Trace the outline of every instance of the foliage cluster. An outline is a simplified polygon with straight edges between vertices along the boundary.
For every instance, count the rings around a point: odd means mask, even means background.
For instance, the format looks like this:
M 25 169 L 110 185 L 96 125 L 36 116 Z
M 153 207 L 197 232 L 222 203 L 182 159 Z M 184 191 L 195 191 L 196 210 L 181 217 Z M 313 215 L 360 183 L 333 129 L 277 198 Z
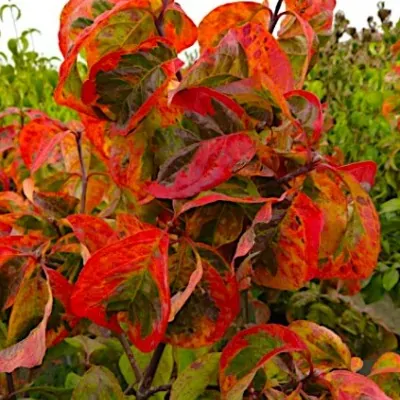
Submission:
M 318 62 L 310 73 L 306 87 L 320 97 L 327 105 L 330 119 L 324 145 L 328 153 L 336 152 L 336 157 L 343 162 L 352 162 L 364 159 L 371 159 L 379 165 L 376 182 L 371 194 L 380 213 L 382 228 L 382 250 L 378 269 L 372 278 L 364 283 L 363 295 L 367 303 L 377 302 L 389 297 L 398 305 L 400 285 L 400 235 L 400 202 L 398 195 L 400 189 L 399 170 L 399 152 L 400 148 L 399 123 L 396 117 L 399 113 L 399 71 L 396 62 L 398 50 L 397 42 L 400 36 L 400 20 L 396 24 L 391 21 L 391 10 L 385 8 L 384 2 L 379 2 L 377 17 L 368 17 L 368 27 L 358 32 L 342 14 L 338 12 L 333 34 L 321 50 Z
M 18 21 L 21 16 L 21 10 L 14 4 L 7 3 L 0 7 L 0 33 L 1 31 L 1 22 L 7 20 L 12 20 L 15 28 L 15 38 L 9 39 L 8 44 L 9 56 L 4 53 L 0 52 L 0 109 L 5 109 L 10 107 L 39 109 L 44 112 L 49 116 L 63 121 L 67 121 L 76 118 L 76 114 L 71 110 L 56 103 L 54 99 L 53 94 L 58 82 L 58 74 L 55 64 L 58 60 L 54 58 L 41 57 L 34 49 L 34 35 L 41 33 L 35 29 L 31 29 L 18 33 Z
M 323 107 L 318 97 L 302 88 L 310 68 L 315 62 L 319 41 L 331 32 L 335 0 L 285 1 L 286 11 L 281 12 L 282 0 L 272 12 L 266 2 L 240 2 L 223 5 L 206 16 L 198 28 L 174 0 L 69 0 L 62 13 L 59 40 L 64 59 L 55 93 L 56 102 L 78 112 L 81 120 L 64 123 L 31 108 L 11 107 L 0 113 L 1 127 L 0 258 L 0 372 L 5 373 L 3 399 L 11 400 L 29 393 L 30 398 L 101 399 L 289 399 L 376 400 L 399 399 L 400 357 L 390 352 L 379 357 L 368 378 L 358 373 L 364 362 L 352 354 L 345 342 L 349 333 L 360 338 L 353 350 L 355 355 L 370 347 L 374 337 L 368 334 L 378 327 L 365 309 L 351 314 L 344 312 L 335 332 L 304 319 L 312 312 L 304 299 L 321 280 L 320 298 L 340 306 L 375 269 L 380 251 L 379 216 L 368 193 L 375 179 L 376 163 L 365 161 L 342 166 L 319 149 L 324 127 Z M 299 291 L 287 326 L 275 324 L 268 305 L 273 294 L 281 291 Z M 183 75 L 177 54 L 192 45 L 198 38 L 201 50 L 199 60 Z M 396 338 L 380 326 L 381 343 L 396 347 Z M 281 27 L 276 36 L 272 35 L 281 20 Z

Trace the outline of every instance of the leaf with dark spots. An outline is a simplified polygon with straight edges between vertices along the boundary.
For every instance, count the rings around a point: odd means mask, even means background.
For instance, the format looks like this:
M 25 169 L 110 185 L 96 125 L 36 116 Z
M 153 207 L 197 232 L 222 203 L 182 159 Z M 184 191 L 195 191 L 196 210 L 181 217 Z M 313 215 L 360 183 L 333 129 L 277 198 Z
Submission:
M 72 394 L 72 400 L 87 400 L 95 398 L 101 399 L 124 400 L 125 396 L 117 379 L 110 370 L 102 366 L 92 366 L 81 379 Z
M 105 247 L 93 254 L 87 262 L 78 278 L 71 300 L 71 307 L 77 316 L 89 318 L 94 322 L 116 332 L 127 331 L 133 343 L 142 351 L 152 351 L 162 339 L 167 325 L 170 311 L 170 294 L 168 286 L 167 260 L 168 242 L 168 237 L 160 230 L 155 228 L 142 231 Z
M 238 400 L 242 398 L 245 391 L 254 378 L 258 370 L 264 367 L 268 361 L 277 355 L 283 353 L 287 353 L 300 352 L 308 361 L 311 366 L 310 355 L 306 346 L 299 336 L 288 328 L 277 325 L 271 324 L 269 325 L 259 325 L 242 331 L 235 336 L 223 350 L 220 363 L 220 374 L 221 396 L 221 400 Z
M 172 385 L 171 396 L 171 400 L 184 400 L 198 398 L 205 390 L 208 385 L 215 381 L 218 374 L 219 361 L 221 356 L 221 353 L 211 353 L 203 356 L 188 366 L 178 377 Z
M 154 196 L 160 198 L 180 199 L 194 196 L 202 191 L 211 189 L 230 178 L 234 172 L 244 166 L 252 159 L 255 154 L 255 148 L 253 142 L 249 136 L 244 133 L 237 133 L 216 138 L 193 145 L 181 151 L 172 159 L 162 166 L 157 182 L 153 182 L 149 187 L 149 192 Z
M 34 204 L 43 210 L 44 214 L 48 215 L 55 218 L 62 218 L 66 217 L 70 214 L 73 214 L 79 202 L 80 201 L 76 198 L 64 193 L 44 192 L 33 192 L 33 198 Z
M 337 171 L 338 177 L 341 181 L 341 187 L 343 191 L 348 191 L 349 195 L 348 206 L 348 221 L 345 232 L 337 249 L 333 254 L 320 262 L 318 277 L 321 279 L 330 279 L 334 278 L 345 279 L 363 279 L 368 278 L 376 267 L 380 250 L 380 225 L 379 218 L 374 205 L 371 199 L 361 185 L 351 173 L 346 171 Z
M 167 336 L 168 342 L 176 346 L 188 348 L 198 348 L 212 344 L 221 339 L 235 318 L 239 310 L 239 301 L 237 285 L 233 270 L 217 251 L 210 247 L 196 243 L 195 248 L 200 257 L 203 270 L 203 276 L 188 300 L 172 322 L 168 325 Z M 180 282 L 180 286 L 185 287 L 190 277 L 190 268 Z

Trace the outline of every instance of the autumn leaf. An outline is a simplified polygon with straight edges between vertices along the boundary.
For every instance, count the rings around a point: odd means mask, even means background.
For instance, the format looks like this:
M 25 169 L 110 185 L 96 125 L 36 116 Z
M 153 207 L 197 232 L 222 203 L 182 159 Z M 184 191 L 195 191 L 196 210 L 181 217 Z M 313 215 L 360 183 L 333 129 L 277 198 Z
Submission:
M 306 0 L 285 0 L 286 8 L 287 10 L 295 12 L 308 22 L 317 33 L 321 35 L 329 35 L 333 22 L 334 10 L 336 6 L 336 0 L 314 0 L 310 1 Z M 294 18 L 288 17 L 282 23 L 280 34 L 289 31 L 293 32 L 296 28 L 296 21 Z
M 390 352 L 382 355 L 374 364 L 370 373 L 369 378 L 373 380 L 388 396 L 394 400 L 400 400 L 400 355 Z
M 366 191 L 370 191 L 374 185 L 378 167 L 376 163 L 372 161 L 362 161 L 360 162 L 354 163 L 338 167 L 337 169 L 348 173 L 352 175 L 363 187 Z
M 223 350 L 220 363 L 220 373 L 221 399 L 238 400 L 242 399 L 243 394 L 254 378 L 258 370 L 264 367 L 267 362 L 277 355 L 283 353 L 287 353 L 300 352 L 308 360 L 311 366 L 310 355 L 306 345 L 297 334 L 293 332 L 288 328 L 278 325 L 271 324 L 269 325 L 259 325 L 239 332 L 228 344 Z
M 43 277 L 43 271 L 41 266 L 31 264 L 29 268 L 26 272 L 15 299 L 10 318 L 8 331 L 7 344 L 6 348 L 0 350 L 0 371 L 9 373 L 20 367 L 29 368 L 35 367 L 41 364 L 46 351 L 46 327 L 52 310 L 53 300 L 51 289 L 47 277 Z
M 68 132 L 62 129 L 62 126 L 57 122 L 48 118 L 40 118 L 28 122 L 19 133 L 19 144 L 23 160 L 32 173 L 36 172 L 47 160 L 57 145 L 61 142 Z
M 366 377 L 359 374 L 347 371 L 336 370 L 338 371 L 333 371 L 324 376 L 324 379 L 331 384 L 330 389 L 334 400 L 342 400 L 347 399 L 362 400 L 366 399 L 377 400 L 390 400 L 390 398 L 372 381 Z
M 348 190 L 350 199 L 348 206 L 349 218 L 345 233 L 336 252 L 326 259 L 320 261 L 318 277 L 322 279 L 340 278 L 341 279 L 361 279 L 368 278 L 376 267 L 377 262 L 380 249 L 380 225 L 378 216 L 372 201 L 366 192 L 353 176 L 350 172 L 339 171 L 339 175 L 345 190 Z
M 167 336 L 168 342 L 175 346 L 190 348 L 197 348 L 210 345 L 221 339 L 235 318 L 239 310 L 239 301 L 238 290 L 234 272 L 230 266 L 216 250 L 207 245 L 196 243 L 193 248 L 200 256 L 203 272 L 202 278 L 179 313 L 175 317 L 173 321 L 168 325 Z M 183 259 L 170 270 L 170 277 L 174 276 L 172 293 L 183 290 L 187 287 L 196 269 L 198 260 L 194 259 Z M 192 257 L 190 250 L 180 255 L 187 257 Z M 183 264 L 184 268 L 181 272 L 175 268 Z
M 217 45 L 230 29 L 235 28 L 248 22 L 258 23 L 262 26 L 269 26 L 271 14 L 269 10 L 265 5 L 255 2 L 248 1 L 244 2 L 228 3 L 215 8 L 199 23 L 199 43 L 202 50 L 203 51 Z
M 162 21 L 163 27 L 163 32 L 167 40 L 171 42 L 178 53 L 192 46 L 197 41 L 197 28 L 193 21 L 188 17 L 179 4 L 171 1 L 163 12 L 163 17 Z
M 67 217 L 67 220 L 70 224 L 76 236 L 82 244 L 86 246 L 91 254 L 118 239 L 114 231 L 109 224 L 99 217 L 81 214 L 75 214 Z
M 247 244 L 247 235 L 255 237 L 249 242 L 254 244 L 251 254 L 255 253 L 252 262 L 254 271 L 253 280 L 260 285 L 282 290 L 295 290 L 300 288 L 316 276 L 317 270 L 318 255 L 323 225 L 323 217 L 321 212 L 309 198 L 300 192 L 295 198 L 287 211 L 278 210 L 271 216 L 269 208 L 260 210 L 261 215 L 256 216 L 256 224 L 241 242 L 239 246 L 251 247 Z M 240 250 L 237 256 L 241 255 L 245 252 Z
M 105 247 L 94 253 L 87 262 L 78 278 L 71 300 L 71 306 L 75 315 L 88 318 L 100 325 L 108 328 L 116 332 L 127 331 L 133 343 L 142 351 L 148 352 L 155 348 L 159 342 L 163 339 L 170 312 L 170 295 L 168 285 L 167 263 L 168 237 L 161 231 L 155 228 L 140 232 Z
M 306 345 L 311 355 L 312 362 L 315 370 L 319 372 L 328 372 L 334 369 L 350 369 L 352 360 L 350 350 L 340 337 L 330 330 L 326 328 L 309 321 L 294 321 L 288 327 L 299 336 Z
M 252 139 L 244 133 L 238 133 L 220 137 L 189 146 L 179 152 L 173 158 L 163 165 L 159 173 L 157 182 L 153 182 L 149 187 L 149 192 L 154 196 L 159 198 L 180 199 L 194 196 L 202 191 L 211 189 L 230 178 L 236 171 L 248 163 L 253 157 L 255 153 L 254 145 Z

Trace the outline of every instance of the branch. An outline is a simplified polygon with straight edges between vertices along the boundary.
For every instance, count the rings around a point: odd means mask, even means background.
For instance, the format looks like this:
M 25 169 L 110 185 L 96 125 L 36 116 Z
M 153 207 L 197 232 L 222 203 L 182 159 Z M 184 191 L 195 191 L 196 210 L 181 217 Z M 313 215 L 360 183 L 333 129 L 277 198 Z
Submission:
M 14 395 L 15 389 L 13 377 L 12 373 L 6 373 L 6 377 L 8 393 L 9 393 L 8 397 L 5 397 L 9 400 L 16 400 L 16 396 Z
M 118 335 L 118 338 L 126 353 L 131 366 L 134 372 L 134 373 L 137 383 L 139 383 L 142 381 L 143 377 L 142 373 L 139 367 L 136 362 L 134 355 L 131 348 L 127 337 L 126 334 L 122 333 Z
M 280 16 L 279 12 L 283 3 L 283 0 L 278 0 L 275 10 L 270 22 L 269 31 L 272 34 L 279 20 Z
M 280 184 L 285 184 L 297 177 L 305 174 L 313 170 L 318 164 L 318 162 L 312 162 L 314 163 L 307 164 L 288 174 L 284 176 L 276 181 Z
M 149 397 L 157 393 L 162 392 L 168 392 L 171 390 L 172 386 L 171 384 L 165 384 L 167 385 L 162 385 L 154 388 L 147 391 L 147 394 Z
M 77 146 L 78 153 L 81 172 L 82 182 L 82 192 L 80 206 L 80 213 L 84 215 L 86 207 L 87 189 L 88 185 L 88 180 L 86 168 L 84 162 L 84 160 L 82 148 L 82 132 L 74 132 L 75 137 Z
M 149 396 L 150 389 L 156 372 L 160 361 L 166 346 L 166 344 L 160 343 L 154 352 L 152 358 L 148 367 L 146 371 L 141 385 L 138 391 L 136 396 L 137 400 L 147 400 Z

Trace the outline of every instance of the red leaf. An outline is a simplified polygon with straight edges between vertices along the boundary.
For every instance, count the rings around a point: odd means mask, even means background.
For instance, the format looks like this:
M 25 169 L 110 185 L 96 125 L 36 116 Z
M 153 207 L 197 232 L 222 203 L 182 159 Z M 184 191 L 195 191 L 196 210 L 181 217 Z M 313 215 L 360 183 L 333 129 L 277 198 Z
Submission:
M 84 267 L 77 281 L 71 300 L 71 306 L 75 315 L 88 318 L 100 325 L 108 328 L 116 332 L 127 330 L 133 343 L 142 351 L 152 351 L 163 338 L 167 326 L 170 310 L 170 296 L 168 284 L 168 267 L 167 263 L 168 249 L 168 237 L 161 231 L 157 229 L 152 229 L 141 232 L 103 248 L 92 255 Z
M 376 267 L 380 250 L 380 226 L 379 217 L 375 209 L 373 202 L 367 193 L 353 176 L 350 172 L 339 171 L 338 173 L 343 185 L 344 190 L 348 190 L 350 194 L 348 207 L 351 208 L 352 216 L 349 220 L 340 244 L 340 252 L 336 252 L 326 259 L 325 263 L 321 265 L 318 274 L 319 279 L 331 279 L 335 278 L 347 280 L 368 278 Z
M 117 240 L 116 232 L 102 219 L 97 217 L 81 214 L 75 214 L 77 215 L 72 215 L 67 218 L 68 222 L 70 223 L 75 234 L 79 241 L 87 247 L 90 253 L 93 253 L 101 249 L 107 245 Z
M 197 348 L 212 345 L 222 338 L 235 319 L 240 309 L 238 288 L 233 269 L 229 265 L 215 249 L 206 245 L 195 243 L 195 248 L 201 259 L 203 274 L 202 278 L 183 307 L 168 326 L 167 335 L 168 342 L 175 346 L 187 348 Z M 196 274 L 200 272 L 197 264 L 195 274 L 193 280 L 197 280 Z M 193 279 L 191 274 L 186 283 Z
M 55 147 L 63 138 L 66 134 L 61 134 L 61 127 L 59 123 L 47 118 L 42 118 L 29 121 L 20 132 L 19 137 L 19 143 L 22 157 L 26 166 L 30 169 L 33 174 L 46 160 L 50 155 L 51 152 Z
M 32 368 L 41 364 L 43 360 L 46 350 L 46 329 L 48 320 L 52 310 L 53 301 L 52 292 L 47 280 L 45 284 L 48 291 L 48 299 L 44 309 L 43 317 L 41 321 L 29 334 L 26 338 L 13 345 L 0 350 L 0 372 L 5 372 L 10 373 L 21 367 L 28 368 Z
M 193 196 L 205 190 L 211 189 L 230 178 L 235 172 L 249 162 L 255 154 L 255 147 L 250 137 L 244 133 L 238 133 L 219 137 L 190 146 L 182 150 L 172 159 L 162 166 L 158 178 L 158 182 L 153 182 L 149 188 L 149 192 L 154 196 L 159 198 L 180 199 Z
M 138 218 L 132 214 L 122 213 L 118 213 L 116 219 L 117 226 L 116 228 L 118 235 L 120 239 L 140 233 L 141 231 L 148 230 L 154 228 L 154 226 L 150 224 L 143 222 Z
M 311 365 L 310 355 L 306 346 L 299 336 L 288 328 L 278 325 L 271 324 L 269 325 L 259 325 L 242 331 L 235 336 L 223 350 L 220 362 L 220 373 L 221 399 L 226 400 L 242 398 L 244 392 L 250 384 L 259 369 L 261 369 L 267 362 L 280 353 L 302 352 Z
M 344 371 L 336 370 L 324 376 L 324 380 L 330 383 L 330 389 L 334 400 L 368 400 L 366 399 L 375 400 L 391 400 L 373 381 L 362 375 L 348 371 Z
M 374 186 L 377 169 L 378 168 L 376 163 L 372 161 L 363 161 L 343 166 L 336 168 L 340 171 L 343 171 L 349 173 L 368 191 Z

